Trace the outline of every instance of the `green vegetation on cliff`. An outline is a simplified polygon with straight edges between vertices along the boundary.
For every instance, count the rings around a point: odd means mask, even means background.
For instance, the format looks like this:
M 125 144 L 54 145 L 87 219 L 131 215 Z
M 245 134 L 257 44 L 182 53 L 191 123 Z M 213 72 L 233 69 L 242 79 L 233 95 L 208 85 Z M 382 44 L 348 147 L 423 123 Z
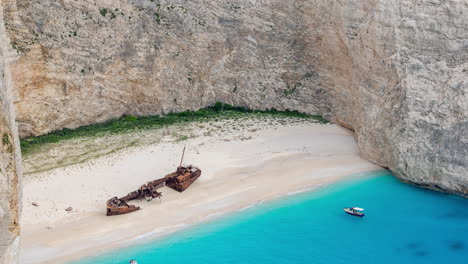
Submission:
M 23 154 L 30 152 L 47 143 L 55 143 L 63 140 L 84 137 L 89 137 L 98 136 L 102 134 L 115 134 L 124 133 L 136 130 L 151 129 L 162 128 L 171 125 L 190 122 L 200 122 L 213 120 L 215 121 L 223 119 L 234 119 L 253 115 L 264 116 L 293 117 L 291 118 L 311 119 L 315 120 L 319 123 L 324 124 L 330 122 L 320 116 L 307 114 L 289 110 L 283 111 L 279 111 L 274 109 L 264 110 L 252 110 L 242 107 L 238 107 L 219 102 L 212 106 L 195 111 L 188 111 L 176 113 L 172 113 L 161 116 L 152 116 L 142 117 L 126 116 L 108 121 L 108 122 L 84 126 L 74 129 L 64 129 L 47 134 L 35 137 L 29 137 L 21 139 L 21 147 Z

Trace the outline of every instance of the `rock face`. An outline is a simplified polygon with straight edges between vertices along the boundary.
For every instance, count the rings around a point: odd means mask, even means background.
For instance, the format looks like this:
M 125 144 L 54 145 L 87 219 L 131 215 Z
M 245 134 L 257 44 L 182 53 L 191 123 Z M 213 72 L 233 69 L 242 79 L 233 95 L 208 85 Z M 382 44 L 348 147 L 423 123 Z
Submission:
M 123 115 L 151 115 L 200 108 L 218 101 L 260 109 L 268 108 L 287 109 L 322 115 L 356 132 L 362 156 L 389 169 L 398 177 L 409 182 L 462 195 L 468 195 L 468 21 L 468 3 L 464 0 L 295 0 L 249 0 L 227 1 L 199 0 L 3 0 L 5 23 L 12 46 L 17 51 L 17 61 L 11 68 L 15 89 L 15 103 L 21 136 L 39 135 L 59 129 L 100 122 Z
M 20 206 L 21 174 L 21 157 L 19 147 L 18 136 L 14 116 L 12 100 L 10 91 L 11 87 L 11 80 L 9 70 L 7 66 L 10 58 L 8 50 L 9 44 L 4 25 L 1 7 L 0 8 L 0 138 L 0 235 L 0 264 L 11 264 L 18 263 L 19 225 Z
M 395 71 L 399 74 L 400 99 L 391 102 L 396 110 L 388 120 L 388 130 L 382 151 L 387 152 L 386 160 L 378 161 L 390 168 L 394 174 L 406 181 L 431 188 L 468 196 L 468 18 L 468 1 L 400 1 L 400 23 L 395 35 L 396 39 L 398 55 L 395 61 Z M 363 156 L 372 160 L 379 160 L 368 154 L 367 149 L 361 145 Z M 372 144 L 373 140 L 366 140 Z

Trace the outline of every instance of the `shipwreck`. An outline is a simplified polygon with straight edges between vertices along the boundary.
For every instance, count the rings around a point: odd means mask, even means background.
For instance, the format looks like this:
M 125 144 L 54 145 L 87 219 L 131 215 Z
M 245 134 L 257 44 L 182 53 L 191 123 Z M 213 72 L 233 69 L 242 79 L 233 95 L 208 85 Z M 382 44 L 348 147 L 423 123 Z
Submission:
M 126 203 L 132 200 L 144 200 L 150 201 L 155 198 L 161 198 L 163 194 L 157 190 L 165 186 L 166 186 L 179 192 L 183 192 L 194 182 L 201 176 L 201 170 L 197 167 L 193 165 L 182 166 L 182 164 L 185 152 L 185 147 L 184 147 L 180 163 L 175 172 L 168 174 L 162 178 L 145 183 L 137 190 L 129 193 L 125 196 L 120 198 L 114 197 L 107 201 L 107 211 L 106 215 L 109 216 L 129 213 L 142 209 L 138 206 L 132 205 Z

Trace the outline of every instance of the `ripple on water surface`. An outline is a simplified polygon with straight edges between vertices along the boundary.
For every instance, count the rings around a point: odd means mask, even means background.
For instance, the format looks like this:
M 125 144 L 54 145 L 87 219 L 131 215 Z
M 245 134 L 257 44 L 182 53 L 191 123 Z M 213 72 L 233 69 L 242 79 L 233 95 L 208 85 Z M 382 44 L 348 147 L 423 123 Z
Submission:
M 262 204 L 174 234 L 147 244 L 128 248 L 97 257 L 87 259 L 73 263 L 86 264 L 96 263 L 105 264 L 124 264 L 134 257 L 139 264 L 160 263 L 169 264 L 182 263 L 199 264 L 240 263 L 271 264 L 323 263 L 464 263 L 468 258 L 468 199 L 431 191 L 404 184 L 385 172 L 378 172 L 370 176 L 325 187 L 320 190 L 298 194 Z M 350 216 L 344 213 L 342 207 L 359 206 L 365 208 L 366 216 L 362 218 Z

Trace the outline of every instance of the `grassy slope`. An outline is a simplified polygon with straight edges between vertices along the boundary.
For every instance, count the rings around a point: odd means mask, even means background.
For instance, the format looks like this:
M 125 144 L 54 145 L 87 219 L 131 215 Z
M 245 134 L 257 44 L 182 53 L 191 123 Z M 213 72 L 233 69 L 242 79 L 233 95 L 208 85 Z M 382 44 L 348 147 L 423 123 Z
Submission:
M 269 110 L 251 110 L 244 108 L 231 106 L 231 105 L 218 102 L 213 106 L 195 111 L 188 111 L 160 116 L 137 117 L 129 116 L 114 119 L 104 123 L 84 126 L 74 129 L 65 129 L 48 134 L 35 137 L 29 137 L 21 139 L 21 147 L 23 154 L 27 154 L 37 149 L 43 145 L 49 143 L 56 143 L 62 140 L 73 139 L 83 137 L 91 137 L 98 136 L 102 134 L 117 134 L 130 132 L 136 130 L 161 128 L 171 125 L 189 122 L 236 118 L 242 117 L 248 115 L 261 115 L 287 117 L 292 117 L 317 120 L 320 123 L 326 123 L 330 122 L 320 116 L 310 115 L 294 111 L 278 111 L 273 109 Z

